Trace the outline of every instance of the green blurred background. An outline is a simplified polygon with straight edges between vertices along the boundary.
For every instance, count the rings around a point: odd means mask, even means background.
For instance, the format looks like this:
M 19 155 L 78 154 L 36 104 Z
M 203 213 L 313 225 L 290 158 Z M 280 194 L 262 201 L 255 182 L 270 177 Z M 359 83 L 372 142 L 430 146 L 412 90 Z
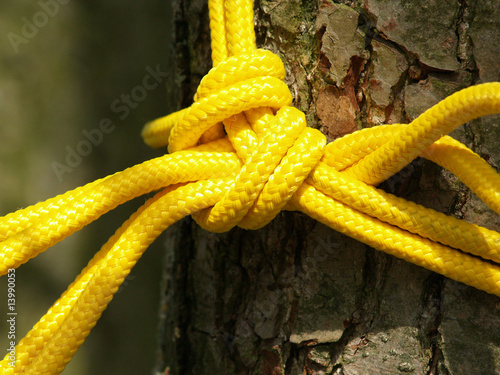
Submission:
M 150 150 L 140 139 L 140 130 L 145 122 L 168 113 L 174 105 L 168 103 L 165 85 L 172 80 L 170 42 L 172 37 L 171 10 L 168 2 L 157 0 L 132 1 L 116 0 L 50 0 L 34 1 L 8 0 L 0 3 L 0 216 L 162 154 L 163 150 Z M 161 237 L 146 253 L 132 272 L 86 341 L 62 374 L 146 374 L 151 372 L 155 361 L 157 321 L 162 254 L 162 241 Z M 144 202 L 145 198 L 141 197 L 118 208 L 19 268 L 16 273 L 17 285 L 17 341 L 22 338 L 73 280 L 91 258 L 129 215 Z M 96 129 L 103 118 L 110 118 L 115 126 L 111 133 L 103 135 L 103 140 L 68 173 L 57 176 L 53 167 L 54 161 L 66 165 L 67 147 L 75 149 L 85 137 L 81 131 Z M 124 104 L 122 95 L 130 95 L 133 89 L 142 85 L 149 65 L 155 71 L 158 65 L 161 71 L 171 74 L 156 89 L 147 91 L 139 103 Z M 0 348 L 7 349 L 6 324 L 6 280 L 2 277 L 0 299 Z M 129 113 L 110 108 L 116 100 L 129 108 Z M 135 89 L 136 97 L 145 90 Z

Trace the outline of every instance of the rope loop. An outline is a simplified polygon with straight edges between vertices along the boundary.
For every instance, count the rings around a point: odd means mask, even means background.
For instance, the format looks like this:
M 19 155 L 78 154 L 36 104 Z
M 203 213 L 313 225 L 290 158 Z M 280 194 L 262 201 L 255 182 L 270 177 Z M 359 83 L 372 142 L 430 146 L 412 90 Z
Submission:
M 144 128 L 142 134 L 144 141 L 152 147 L 160 147 L 168 145 L 169 153 L 183 150 L 196 146 L 200 140 L 204 143 L 225 136 L 223 132 L 212 128 L 219 127 L 221 122 L 233 116 L 248 110 L 265 106 L 275 109 L 291 104 L 292 96 L 286 84 L 282 81 L 285 75 L 284 66 L 280 59 L 270 51 L 260 50 L 256 50 L 231 57 L 215 66 L 201 82 L 196 94 L 194 103 L 188 108 L 174 113 L 147 124 Z M 202 139 L 206 132 L 215 134 Z

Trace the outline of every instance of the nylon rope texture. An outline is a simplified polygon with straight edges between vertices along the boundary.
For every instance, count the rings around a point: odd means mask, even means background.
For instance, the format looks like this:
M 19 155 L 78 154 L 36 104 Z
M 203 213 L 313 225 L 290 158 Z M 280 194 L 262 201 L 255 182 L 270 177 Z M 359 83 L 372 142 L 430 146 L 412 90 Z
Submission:
M 282 210 L 298 210 L 342 233 L 380 250 L 489 293 L 500 296 L 500 233 L 456 219 L 377 189 L 377 185 L 400 170 L 418 156 L 431 160 L 454 173 L 494 211 L 500 214 L 500 175 L 485 161 L 461 143 L 445 135 L 462 124 L 481 116 L 500 113 L 500 83 L 487 83 L 467 88 L 448 97 L 409 124 L 384 125 L 358 131 L 327 144 L 321 131 L 307 127 L 304 114 L 291 106 L 292 97 L 284 80 L 285 70 L 280 59 L 271 52 L 256 48 L 251 0 L 210 0 L 209 5 L 213 68 L 202 80 L 191 107 L 146 124 L 142 133 L 145 142 L 152 147 L 167 147 L 170 153 L 0 218 L 0 274 L 19 266 L 124 202 L 152 191 L 159 191 L 121 226 L 50 309 L 16 347 L 16 367 L 9 367 L 7 356 L 0 364 L 3 374 L 59 374 L 83 342 L 132 268 L 147 248 L 168 226 L 190 214 L 199 225 L 212 232 L 225 232 L 236 226 L 255 230 L 266 225 Z

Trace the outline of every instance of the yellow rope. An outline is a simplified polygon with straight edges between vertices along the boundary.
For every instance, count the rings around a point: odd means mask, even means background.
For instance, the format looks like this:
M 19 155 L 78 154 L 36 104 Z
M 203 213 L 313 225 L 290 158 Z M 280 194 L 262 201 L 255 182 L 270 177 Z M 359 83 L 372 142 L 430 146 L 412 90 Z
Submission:
M 3 374 L 59 374 L 82 343 L 132 268 L 151 242 L 172 223 L 189 214 L 204 228 L 214 232 L 226 231 L 237 225 L 247 229 L 257 229 L 268 223 L 283 209 L 301 211 L 333 228 L 373 247 L 500 297 L 500 233 L 453 218 L 379 190 L 375 186 L 395 173 L 419 155 L 435 162 L 454 173 L 496 212 L 500 214 L 500 176 L 484 160 L 460 143 L 444 135 L 463 123 L 481 116 L 500 112 L 500 83 L 488 83 L 466 89 L 452 95 L 407 125 L 386 125 L 359 131 L 325 145 L 326 139 L 318 130 L 307 128 L 304 114 L 291 106 L 292 96 L 283 81 L 285 70 L 279 58 L 270 52 L 256 49 L 253 25 L 252 0 L 210 0 L 209 4 L 213 68 L 201 82 L 192 106 L 147 124 L 142 133 L 145 142 L 153 147 L 168 146 L 170 154 L 143 163 L 64 194 L 0 218 L 0 274 L 17 267 L 122 203 L 146 193 L 162 189 L 126 221 L 94 257 L 68 289 L 16 347 L 16 366 L 10 368 L 7 356 L 0 364 Z

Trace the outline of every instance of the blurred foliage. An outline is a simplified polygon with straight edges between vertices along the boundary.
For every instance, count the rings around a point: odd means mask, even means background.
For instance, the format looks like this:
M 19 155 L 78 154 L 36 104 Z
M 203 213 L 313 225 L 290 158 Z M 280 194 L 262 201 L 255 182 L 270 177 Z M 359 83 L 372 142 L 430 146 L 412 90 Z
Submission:
M 170 78 L 166 78 L 153 90 L 135 89 L 134 94 L 140 100 L 126 104 L 128 111 L 117 111 L 134 89 L 142 86 L 148 66 L 168 73 L 170 55 L 168 48 L 171 35 L 171 12 L 169 2 L 152 0 L 143 1 L 45 0 L 35 1 L 3 1 L 0 7 L 0 135 L 3 142 L 0 151 L 0 216 L 38 202 L 161 154 L 165 150 L 151 150 L 141 142 L 140 131 L 146 121 L 165 114 L 171 109 L 167 102 L 165 86 Z M 162 250 L 161 237 L 144 255 L 64 373 L 77 375 L 92 374 L 124 374 L 147 373 L 152 370 L 157 344 L 156 334 Z M 139 198 L 106 215 L 17 270 L 17 341 L 21 339 L 66 288 L 96 252 L 135 209 L 145 201 Z M 99 128 L 100 121 L 107 118 L 113 122 L 113 131 L 107 134 L 67 172 L 58 177 L 54 169 L 54 162 L 65 164 L 69 149 L 77 150 L 78 145 L 87 139 L 82 131 L 90 132 Z M 0 313 L 4 316 L 6 307 L 5 280 L 0 278 L 1 293 Z M 7 336 L 0 333 L 0 346 L 6 348 Z M 5 322 L 0 325 L 0 332 L 5 332 Z

